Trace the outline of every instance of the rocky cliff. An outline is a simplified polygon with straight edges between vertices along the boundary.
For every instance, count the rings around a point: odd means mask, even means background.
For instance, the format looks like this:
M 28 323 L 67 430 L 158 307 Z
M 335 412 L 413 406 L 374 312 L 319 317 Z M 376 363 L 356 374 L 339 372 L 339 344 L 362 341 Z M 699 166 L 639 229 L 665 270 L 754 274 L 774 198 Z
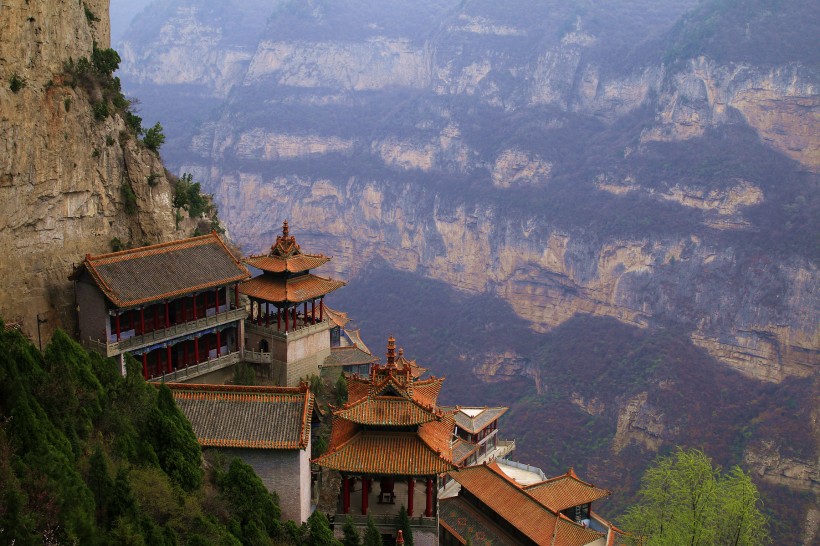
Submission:
M 109 45 L 108 0 L 52 0 L 41 2 L 10 0 L 0 4 L 0 205 L 0 313 L 8 323 L 19 321 L 28 336 L 37 336 L 37 316 L 47 321 L 40 327 L 45 339 L 56 326 L 73 330 L 73 290 L 67 276 L 86 253 L 111 252 L 114 238 L 129 246 L 158 242 L 178 236 L 171 206 L 171 188 L 160 159 L 130 134 L 120 114 L 96 117 L 92 106 L 100 101 L 99 89 L 76 84 L 67 73 L 67 62 L 91 57 L 95 45 L 102 49 Z M 126 187 L 133 192 L 129 200 Z

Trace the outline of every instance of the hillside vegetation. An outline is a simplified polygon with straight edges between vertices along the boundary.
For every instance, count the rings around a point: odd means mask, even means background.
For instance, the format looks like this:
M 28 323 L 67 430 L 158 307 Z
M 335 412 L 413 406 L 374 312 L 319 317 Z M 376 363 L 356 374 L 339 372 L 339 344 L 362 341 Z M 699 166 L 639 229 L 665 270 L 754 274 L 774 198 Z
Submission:
M 59 330 L 42 353 L 16 330 L 7 330 L 0 319 L 0 543 L 20 545 L 48 544 L 117 545 L 258 545 L 286 543 L 285 526 L 279 522 L 278 500 L 269 494 L 251 468 L 240 461 L 226 461 L 214 456 L 214 464 L 203 473 L 201 451 L 189 423 L 178 409 L 167 386 L 157 389 L 143 381 L 136 361 L 129 359 L 129 374 L 122 378 L 115 362 L 87 352 Z

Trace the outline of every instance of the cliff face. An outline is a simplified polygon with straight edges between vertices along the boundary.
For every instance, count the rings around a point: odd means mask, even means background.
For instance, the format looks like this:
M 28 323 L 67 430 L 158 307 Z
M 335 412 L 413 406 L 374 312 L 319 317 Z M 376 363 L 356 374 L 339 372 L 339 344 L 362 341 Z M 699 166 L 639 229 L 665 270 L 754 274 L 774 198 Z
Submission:
M 816 290 L 817 266 L 802 260 L 764 264 L 765 269 L 746 272 L 733 253 L 714 247 L 693 236 L 677 239 L 654 238 L 613 240 L 601 244 L 590 237 L 557 230 L 536 217 L 506 219 L 496 206 L 450 207 L 435 196 L 420 196 L 414 188 L 386 188 L 373 182 L 338 185 L 328 180 L 280 178 L 265 182 L 251 175 L 224 179 L 216 194 L 235 232 L 242 232 L 249 241 L 268 241 L 275 236 L 275 228 L 265 221 L 271 203 L 277 203 L 277 210 L 308 238 L 310 246 L 318 246 L 335 256 L 332 265 L 341 276 L 355 276 L 361 267 L 380 257 L 397 268 L 421 272 L 465 291 L 494 293 L 509 302 L 514 310 L 541 332 L 557 326 L 579 312 L 611 317 L 642 327 L 657 319 L 675 320 L 691 326 L 691 340 L 747 376 L 777 382 L 790 375 L 808 377 L 816 370 L 820 333 L 813 310 L 820 306 Z M 774 286 L 786 288 L 782 294 L 768 296 Z M 245 195 L 255 195 L 255 203 L 248 203 Z
M 64 82 L 64 64 L 70 59 L 90 58 L 95 41 L 101 49 L 109 46 L 108 0 L 29 2 L 25 0 L 11 0 L 0 5 L 0 80 L 0 214 L 0 287 L 0 313 L 7 322 L 22 321 L 23 330 L 30 336 L 37 336 L 36 315 L 48 321 L 40 328 L 46 339 L 56 326 L 73 330 L 73 290 L 67 276 L 86 253 L 109 252 L 113 238 L 132 245 L 159 242 L 176 236 L 169 184 L 159 158 L 129 136 L 124 122 L 118 114 L 98 122 L 92 111 L 93 96 L 80 86 L 72 87 Z M 123 185 L 131 187 L 136 197 L 137 213 L 126 213 Z M 9 87 L 12 77 L 25 83 L 16 93 Z

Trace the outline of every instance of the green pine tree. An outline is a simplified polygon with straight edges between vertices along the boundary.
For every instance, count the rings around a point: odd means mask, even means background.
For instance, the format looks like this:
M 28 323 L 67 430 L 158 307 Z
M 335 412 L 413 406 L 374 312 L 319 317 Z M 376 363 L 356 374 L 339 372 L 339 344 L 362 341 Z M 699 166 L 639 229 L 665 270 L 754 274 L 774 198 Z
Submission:
M 329 522 L 325 514 L 317 509 L 307 520 L 309 532 L 309 537 L 307 542 L 308 546 L 341 546 L 340 542 L 334 538 Z
M 413 546 L 413 536 L 410 524 L 410 521 L 408 513 L 404 505 L 402 505 L 400 509 L 399 516 L 399 527 L 397 527 L 403 531 L 404 542 L 406 546 Z
M 377 528 L 373 519 L 371 515 L 368 515 L 367 527 L 364 535 L 363 546 L 383 546 L 382 536 Z
M 343 541 L 342 539 L 343 546 L 362 546 L 361 537 L 353 522 L 352 518 L 348 515 L 346 518 L 343 528 Z

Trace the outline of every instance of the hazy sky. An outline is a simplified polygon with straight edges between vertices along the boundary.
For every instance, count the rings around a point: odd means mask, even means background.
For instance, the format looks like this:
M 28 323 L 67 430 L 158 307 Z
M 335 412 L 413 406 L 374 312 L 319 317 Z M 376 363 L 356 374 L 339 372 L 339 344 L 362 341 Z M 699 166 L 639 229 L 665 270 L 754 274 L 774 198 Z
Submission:
M 134 16 L 150 4 L 154 0 L 110 0 L 110 6 L 111 28 L 111 41 L 113 48 L 120 41 L 127 28 Z

